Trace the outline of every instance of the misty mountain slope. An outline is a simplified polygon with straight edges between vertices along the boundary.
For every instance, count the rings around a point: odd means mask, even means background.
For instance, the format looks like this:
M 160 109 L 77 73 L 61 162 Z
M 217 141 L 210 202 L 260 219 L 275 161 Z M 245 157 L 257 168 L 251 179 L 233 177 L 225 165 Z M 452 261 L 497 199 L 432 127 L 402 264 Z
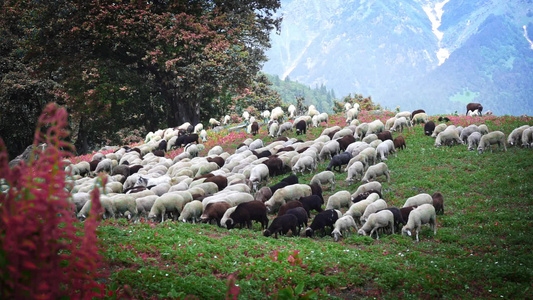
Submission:
M 436 1 L 420 0 L 383 2 L 379 1 L 328 1 L 308 0 L 304 1 L 282 1 L 281 13 L 284 18 L 280 35 L 272 35 L 272 49 L 267 53 L 270 59 L 262 69 L 267 73 L 279 75 L 282 79 L 286 76 L 313 87 L 324 84 L 340 97 L 355 92 L 373 96 L 374 100 L 391 109 L 400 104 L 401 109 L 411 110 L 424 107 L 431 114 L 460 112 L 464 110 L 464 102 L 478 101 L 497 114 L 533 114 L 533 76 L 531 71 L 533 66 L 533 50 L 524 35 L 524 25 L 533 31 L 531 1 L 470 1 L 450 0 Z

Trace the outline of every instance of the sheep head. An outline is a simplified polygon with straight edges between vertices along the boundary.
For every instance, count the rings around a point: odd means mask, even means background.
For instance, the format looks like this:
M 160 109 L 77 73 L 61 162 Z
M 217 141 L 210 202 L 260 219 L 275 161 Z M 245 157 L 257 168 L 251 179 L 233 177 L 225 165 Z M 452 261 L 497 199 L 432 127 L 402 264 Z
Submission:
M 402 229 L 402 235 L 412 236 L 411 229 L 407 228 L 404 226 Z
M 333 229 L 332 235 L 334 238 L 334 240 L 336 243 L 339 239 L 339 237 L 343 237 L 342 236 L 341 232 L 336 229 L 334 231 Z
M 313 228 L 312 230 L 309 226 L 307 229 L 306 227 L 305 233 L 307 237 L 312 237 L 314 233 Z

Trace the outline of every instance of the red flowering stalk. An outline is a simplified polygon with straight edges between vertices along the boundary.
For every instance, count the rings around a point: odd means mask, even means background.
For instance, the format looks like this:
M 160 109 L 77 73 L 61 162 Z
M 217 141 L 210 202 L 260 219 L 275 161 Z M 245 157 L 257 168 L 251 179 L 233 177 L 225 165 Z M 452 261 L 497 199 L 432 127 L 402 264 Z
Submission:
M 91 217 L 84 223 L 84 229 L 77 228 L 72 204 L 69 200 L 70 195 L 66 188 L 64 158 L 70 154 L 60 149 L 71 149 L 71 145 L 63 141 L 69 134 L 67 130 L 67 112 L 52 102 L 45 109 L 39 119 L 34 141 L 34 150 L 27 164 L 22 162 L 11 170 L 8 166 L 8 156 L 4 142 L 0 138 L 0 181 L 1 185 L 0 202 L 0 299 L 57 299 L 63 297 L 74 299 L 97 297 L 103 295 L 103 286 L 95 282 L 97 263 L 100 259 L 96 245 L 97 210 L 101 209 L 98 191 L 93 192 Z M 42 143 L 47 143 L 44 151 L 36 146 Z

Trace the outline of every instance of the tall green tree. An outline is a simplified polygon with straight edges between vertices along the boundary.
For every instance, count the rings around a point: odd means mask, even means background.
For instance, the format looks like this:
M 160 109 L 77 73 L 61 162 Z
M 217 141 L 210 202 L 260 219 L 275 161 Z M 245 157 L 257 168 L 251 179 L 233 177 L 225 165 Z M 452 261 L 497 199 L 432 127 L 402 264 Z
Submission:
M 113 1 L 109 0 L 91 1 L 75 1 L 69 0 L 43 1 L 5 0 L 0 18 L 8 20 L 1 27 L 20 39 L 20 61 L 35 68 L 35 78 L 53 80 L 62 86 L 55 94 L 63 97 L 72 116 L 73 127 L 78 136 L 78 148 L 85 150 L 90 140 L 104 134 L 109 135 L 120 128 L 142 124 L 149 130 L 161 125 L 176 126 L 186 121 L 197 123 L 204 112 L 213 108 L 212 103 L 218 96 L 247 87 L 265 59 L 264 52 L 269 46 L 268 35 L 272 29 L 279 28 L 279 19 L 272 15 L 280 5 L 278 0 L 184 1 Z

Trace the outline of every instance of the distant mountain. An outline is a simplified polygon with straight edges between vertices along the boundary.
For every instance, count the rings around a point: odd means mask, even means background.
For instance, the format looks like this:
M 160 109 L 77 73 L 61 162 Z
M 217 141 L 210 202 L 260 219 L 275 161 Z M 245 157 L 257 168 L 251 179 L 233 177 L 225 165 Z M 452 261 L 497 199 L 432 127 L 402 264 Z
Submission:
M 272 47 L 267 54 L 270 59 L 263 68 L 263 72 L 279 75 L 282 80 L 287 76 L 294 80 L 312 86 L 333 88 L 338 96 L 356 93 L 371 95 L 374 101 L 388 108 L 395 108 L 398 104 L 403 111 L 423 108 L 430 114 L 459 112 L 464 113 L 466 103 L 473 101 L 482 103 L 486 110 L 491 110 L 496 114 L 533 115 L 533 1 L 479 0 L 403 0 L 399 1 L 355 0 L 333 1 L 311 0 L 283 0 L 279 13 L 283 15 L 281 34 L 272 34 Z

